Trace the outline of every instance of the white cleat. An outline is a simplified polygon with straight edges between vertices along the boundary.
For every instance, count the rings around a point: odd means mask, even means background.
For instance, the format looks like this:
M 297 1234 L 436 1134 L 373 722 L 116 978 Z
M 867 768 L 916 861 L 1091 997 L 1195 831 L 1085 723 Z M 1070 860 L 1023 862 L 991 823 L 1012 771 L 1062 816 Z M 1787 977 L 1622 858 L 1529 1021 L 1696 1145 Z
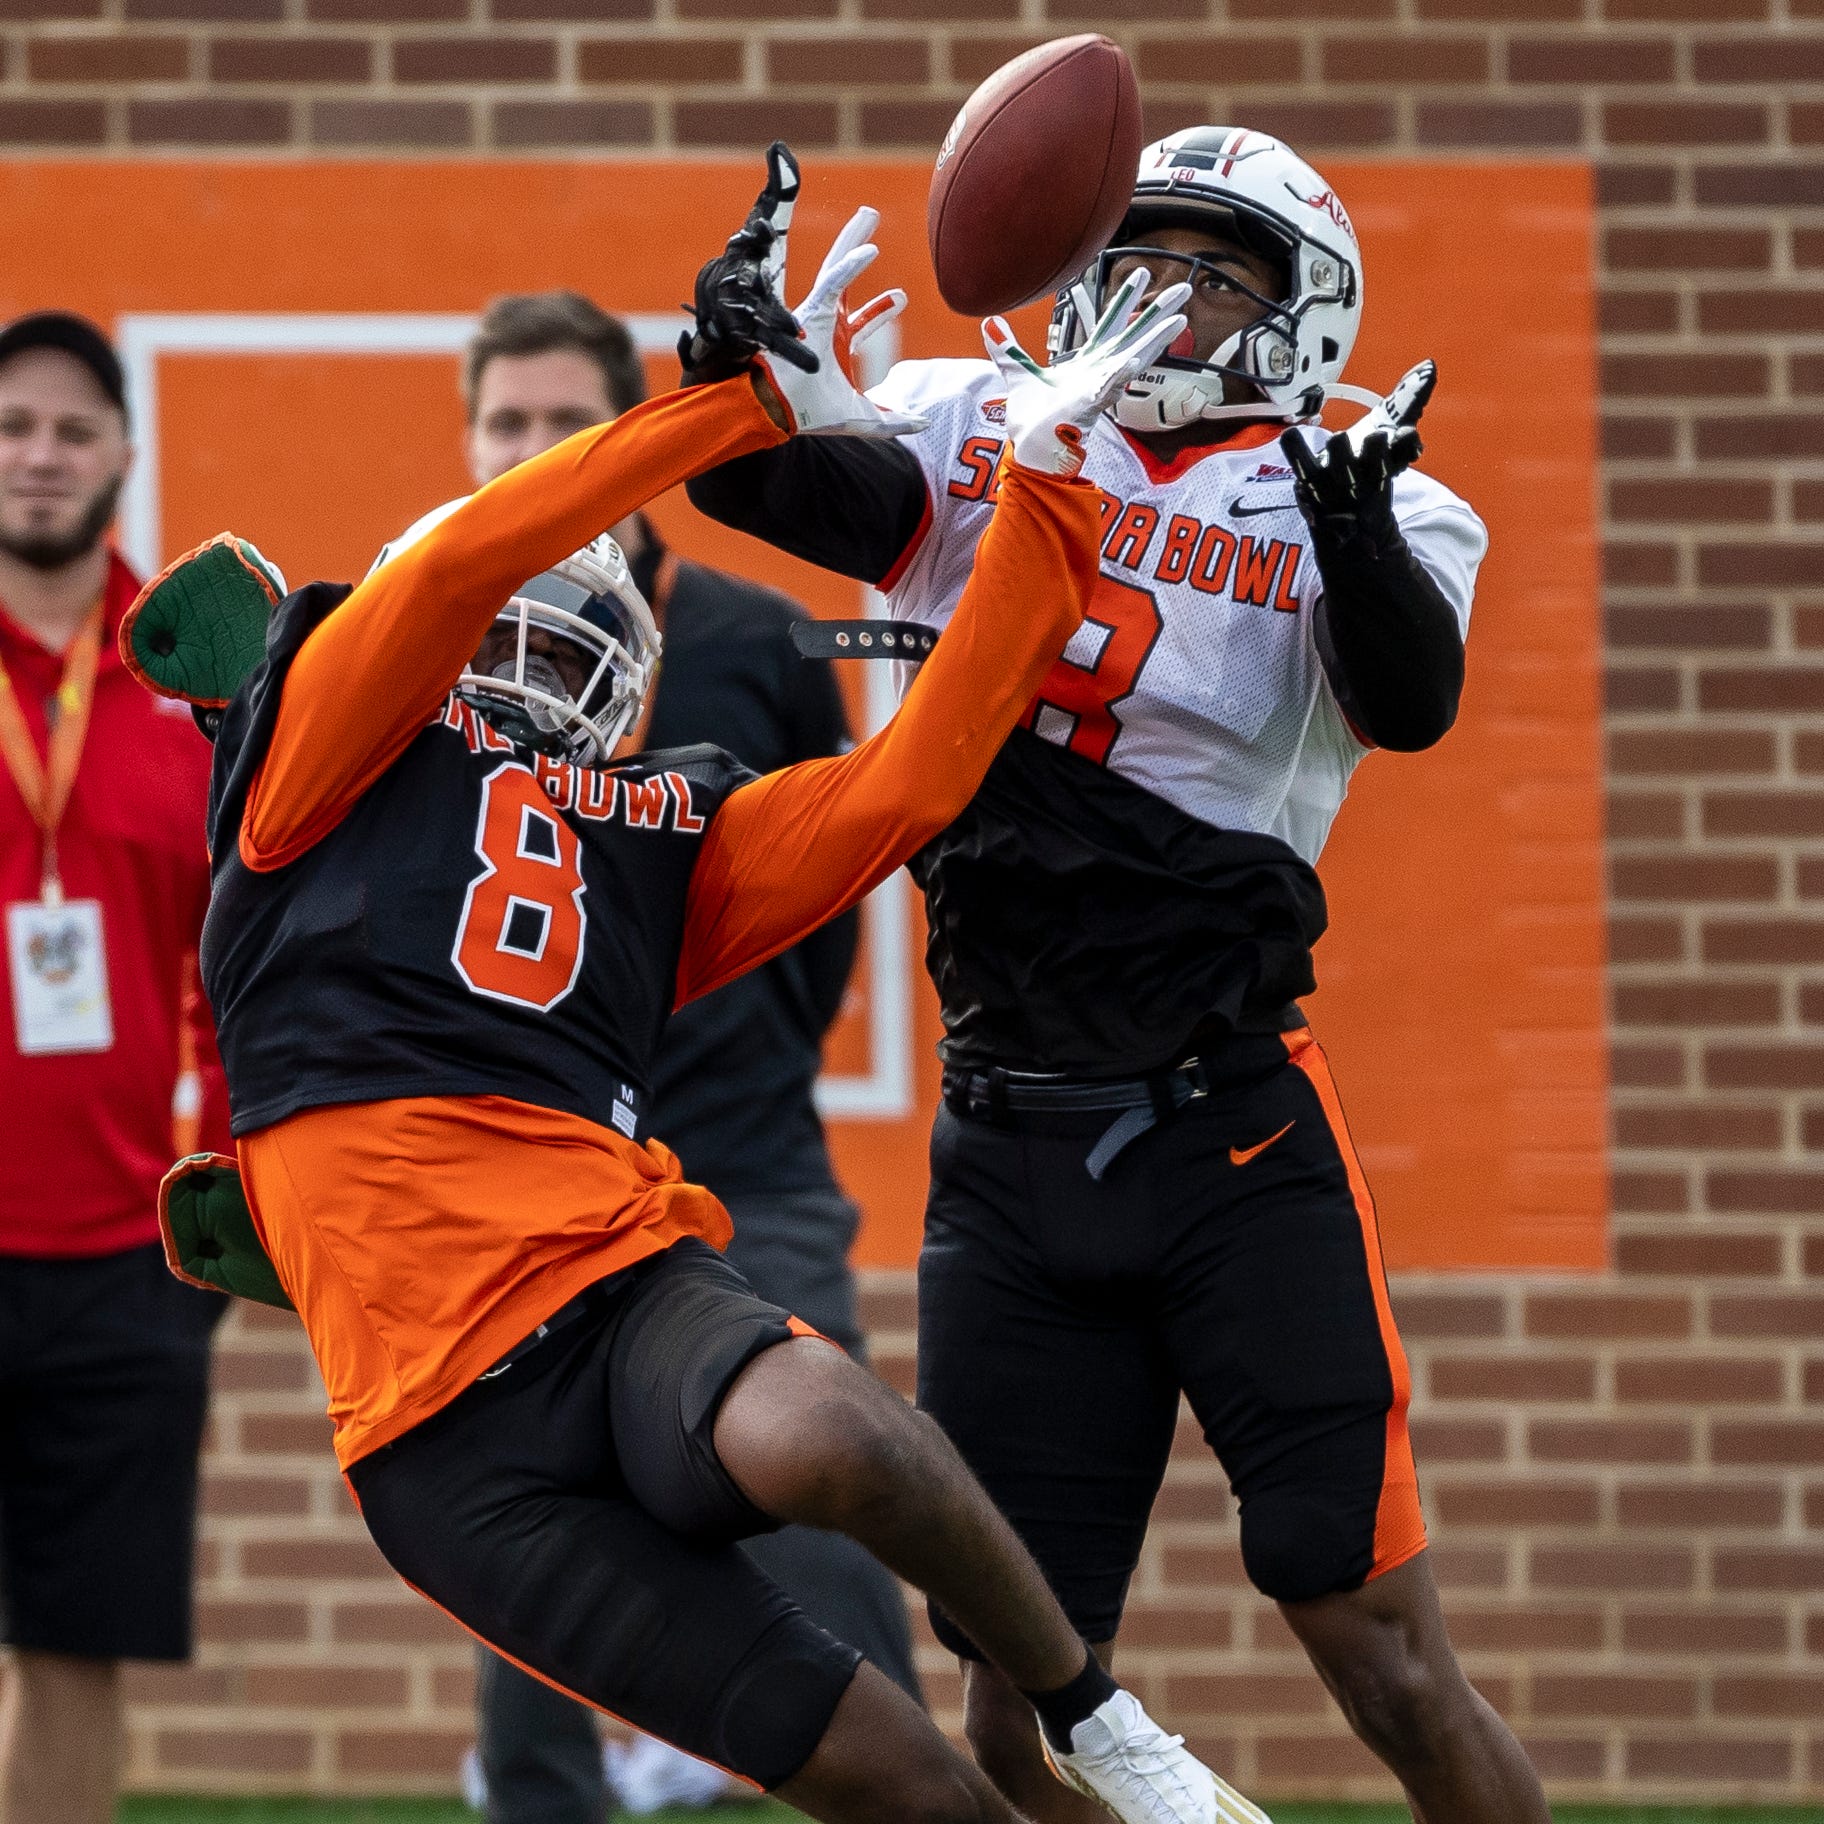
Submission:
M 628 1744 L 610 1740 L 603 1743 L 605 1776 L 621 1810 L 644 1817 L 668 1808 L 697 1809 L 758 1799 L 764 1796 L 717 1767 L 655 1738 L 638 1734 Z
M 1166 1734 L 1128 1690 L 1120 1689 L 1073 1729 L 1071 1752 L 1059 1752 L 1041 1737 L 1047 1761 L 1062 1782 L 1095 1801 L 1126 1824 L 1271 1824 L 1268 1815 L 1221 1780 L 1184 1747 L 1183 1737 Z

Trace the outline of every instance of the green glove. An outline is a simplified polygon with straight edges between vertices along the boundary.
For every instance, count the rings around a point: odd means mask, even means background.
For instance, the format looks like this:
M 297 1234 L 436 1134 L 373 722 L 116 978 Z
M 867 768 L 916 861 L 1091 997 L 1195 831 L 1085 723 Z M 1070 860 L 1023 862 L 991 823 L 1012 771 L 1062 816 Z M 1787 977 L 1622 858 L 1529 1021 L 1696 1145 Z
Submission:
M 167 1265 L 176 1276 L 192 1284 L 288 1310 L 293 1307 L 257 1234 L 235 1160 L 216 1153 L 197 1153 L 178 1161 L 164 1177 L 159 1193 L 158 1215 Z
M 155 694 L 181 699 L 200 709 L 221 709 L 263 656 L 269 611 L 288 593 L 282 573 L 250 543 L 224 532 L 176 560 L 144 587 L 122 620 L 118 641 L 126 668 Z

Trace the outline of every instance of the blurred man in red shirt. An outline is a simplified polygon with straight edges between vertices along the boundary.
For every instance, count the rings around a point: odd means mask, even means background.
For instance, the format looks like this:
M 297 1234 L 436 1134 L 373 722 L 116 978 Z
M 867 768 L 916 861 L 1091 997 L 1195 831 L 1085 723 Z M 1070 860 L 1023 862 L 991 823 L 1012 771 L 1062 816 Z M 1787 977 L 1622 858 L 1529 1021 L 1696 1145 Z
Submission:
M 122 1739 L 119 1660 L 188 1658 L 197 1459 L 205 1415 L 210 1330 L 226 1302 L 179 1283 L 164 1269 L 155 1213 L 157 1182 L 173 1156 L 173 1095 L 187 1057 L 201 1064 L 204 1143 L 228 1148 L 225 1095 L 192 964 L 209 890 L 203 824 L 211 749 L 185 716 L 138 687 L 116 655 L 116 628 L 139 584 L 105 538 L 131 457 L 120 363 L 100 331 L 79 317 L 47 311 L 0 330 L 0 853 L 8 1008 L 0 1044 L 0 1103 L 14 1125 L 0 1174 L 0 1637 L 10 1649 L 0 1707 L 0 1824 L 105 1824 L 113 1818 Z

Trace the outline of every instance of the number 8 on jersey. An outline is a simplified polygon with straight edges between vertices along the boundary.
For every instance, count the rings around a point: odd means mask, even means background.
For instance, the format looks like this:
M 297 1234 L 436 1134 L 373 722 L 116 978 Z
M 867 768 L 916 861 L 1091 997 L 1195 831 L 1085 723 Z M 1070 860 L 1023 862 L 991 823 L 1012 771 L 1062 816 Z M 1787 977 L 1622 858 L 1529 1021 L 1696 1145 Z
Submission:
M 474 849 L 485 866 L 469 885 L 452 955 L 456 969 L 473 992 L 539 1011 L 548 1011 L 571 992 L 579 975 L 587 920 L 578 835 L 558 816 L 530 770 L 511 761 L 494 770 L 484 781 Z

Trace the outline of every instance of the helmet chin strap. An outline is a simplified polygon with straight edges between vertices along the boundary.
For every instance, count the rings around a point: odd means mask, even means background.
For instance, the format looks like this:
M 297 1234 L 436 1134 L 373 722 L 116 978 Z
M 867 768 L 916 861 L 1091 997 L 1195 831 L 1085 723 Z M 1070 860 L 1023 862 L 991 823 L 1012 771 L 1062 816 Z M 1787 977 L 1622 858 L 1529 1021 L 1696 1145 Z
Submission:
M 1127 429 L 1141 435 L 1162 435 L 1188 428 L 1192 424 L 1216 421 L 1251 420 L 1259 421 L 1278 420 L 1290 424 L 1316 421 L 1317 414 L 1301 414 L 1296 407 L 1275 405 L 1265 400 L 1247 402 L 1206 404 L 1198 413 L 1172 424 L 1139 425 L 1119 415 L 1123 397 L 1119 396 L 1107 409 L 1108 414 Z M 1383 396 L 1370 389 L 1349 383 L 1337 382 L 1323 388 L 1324 403 L 1335 401 L 1358 404 L 1371 410 L 1383 404 Z
M 1235 404 L 1222 404 L 1206 408 L 1202 415 L 1203 420 L 1246 418 L 1264 419 L 1279 418 L 1288 423 L 1315 422 L 1315 417 L 1302 417 L 1294 407 L 1275 407 L 1265 400 Z M 1373 408 L 1382 404 L 1382 396 L 1370 389 L 1338 381 L 1323 388 L 1324 403 L 1341 401 Z
M 1326 401 L 1337 400 L 1359 404 L 1372 409 L 1383 404 L 1383 396 L 1371 389 L 1344 382 L 1335 382 L 1324 388 Z

